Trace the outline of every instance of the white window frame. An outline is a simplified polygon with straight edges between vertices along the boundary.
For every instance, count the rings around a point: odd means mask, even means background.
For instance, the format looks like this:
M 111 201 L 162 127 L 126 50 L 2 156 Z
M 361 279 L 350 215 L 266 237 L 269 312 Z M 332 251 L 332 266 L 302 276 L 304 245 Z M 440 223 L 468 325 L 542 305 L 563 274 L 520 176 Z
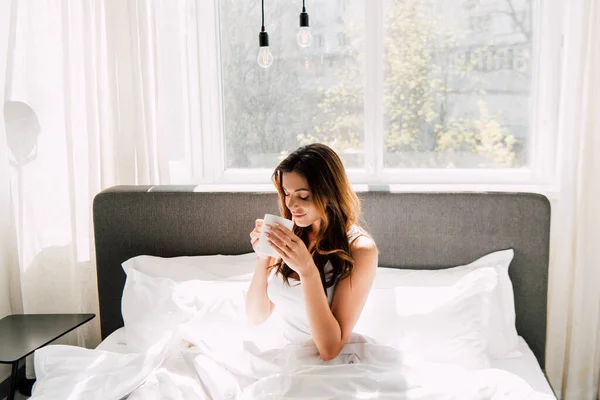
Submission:
M 531 190 L 541 192 L 554 192 L 557 186 L 556 156 L 557 144 L 560 64 L 562 43 L 562 3 L 558 0 L 536 0 L 534 16 L 537 29 L 533 45 L 535 57 L 532 61 L 533 80 L 532 85 L 532 105 L 529 142 L 528 166 L 521 168 L 491 169 L 448 169 L 428 168 L 400 169 L 384 168 L 383 159 L 384 140 L 383 127 L 383 72 L 384 68 L 383 57 L 376 56 L 383 53 L 383 2 L 379 0 L 367 0 L 365 4 L 365 16 L 367 29 L 365 42 L 366 60 L 364 80 L 365 116 L 365 131 L 373 133 L 365 137 L 365 168 L 347 169 L 351 182 L 362 187 L 380 187 L 384 185 L 406 186 L 422 185 L 433 188 L 487 188 L 503 190 Z M 221 77 L 219 0 L 203 0 L 198 6 L 198 43 L 199 49 L 201 134 L 192 137 L 193 183 L 234 187 L 236 185 L 269 185 L 272 169 L 225 169 L 225 138 L 222 101 L 223 86 Z M 257 50 L 259 25 L 257 20 Z

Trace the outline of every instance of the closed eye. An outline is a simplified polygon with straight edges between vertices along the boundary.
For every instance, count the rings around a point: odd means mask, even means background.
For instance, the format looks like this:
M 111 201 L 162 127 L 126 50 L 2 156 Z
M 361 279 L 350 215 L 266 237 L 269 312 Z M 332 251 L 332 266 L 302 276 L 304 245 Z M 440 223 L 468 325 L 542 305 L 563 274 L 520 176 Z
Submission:
M 303 197 L 299 196 L 299 199 L 305 201 L 309 199 L 311 197 L 309 196 Z M 285 193 L 284 191 L 284 196 L 287 197 L 291 196 L 290 195 L 289 193 Z

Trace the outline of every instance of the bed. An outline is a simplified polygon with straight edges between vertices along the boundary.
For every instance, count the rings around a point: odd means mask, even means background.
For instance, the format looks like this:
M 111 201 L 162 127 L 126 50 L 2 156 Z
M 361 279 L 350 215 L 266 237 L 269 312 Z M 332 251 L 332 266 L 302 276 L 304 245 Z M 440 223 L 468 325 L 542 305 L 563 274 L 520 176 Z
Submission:
M 513 249 L 514 253 L 509 272 L 514 291 L 515 324 L 519 337 L 520 357 L 492 361 L 492 367 L 518 375 L 536 391 L 555 398 L 544 373 L 545 359 L 550 213 L 549 201 L 540 194 L 480 192 L 466 193 L 394 193 L 379 191 L 359 192 L 363 208 L 362 217 L 363 225 L 373 236 L 379 248 L 379 267 L 389 269 L 424 270 L 439 270 L 468 263 L 495 249 Z M 99 193 L 94 200 L 93 213 L 98 281 L 101 333 L 104 340 L 99 349 L 118 352 L 125 340 L 123 336 L 122 295 L 126 279 L 121 263 L 136 256 L 145 255 L 164 257 L 246 254 L 253 251 L 247 238 L 255 219 L 267 213 L 278 214 L 276 193 L 256 193 L 202 192 L 191 186 L 170 186 L 116 186 Z

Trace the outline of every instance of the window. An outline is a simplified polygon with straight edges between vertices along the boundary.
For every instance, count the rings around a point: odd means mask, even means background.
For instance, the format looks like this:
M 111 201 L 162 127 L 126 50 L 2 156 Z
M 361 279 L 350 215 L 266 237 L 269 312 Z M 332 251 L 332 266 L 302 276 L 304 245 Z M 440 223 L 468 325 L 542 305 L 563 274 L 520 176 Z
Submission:
M 460 1 L 386 0 L 384 4 L 384 166 L 394 168 L 516 168 L 528 165 L 527 150 L 529 132 L 514 132 L 512 125 L 528 126 L 531 80 L 530 33 L 506 25 L 500 16 L 513 13 L 509 7 L 510 0 L 496 0 L 471 8 L 463 6 Z M 505 70 L 496 67 L 499 56 L 497 46 L 523 48 L 520 70 L 513 68 Z M 532 0 L 514 1 L 517 13 L 532 6 Z M 461 54 L 461 63 L 451 63 L 455 53 Z
M 227 168 L 273 168 L 287 151 L 315 141 L 323 141 L 339 149 L 347 167 L 364 167 L 364 120 L 363 116 L 364 36 L 365 24 L 363 0 L 350 2 L 326 0 L 310 2 L 308 10 L 311 21 L 312 46 L 302 50 L 295 41 L 301 2 L 295 7 L 289 2 L 266 1 L 265 21 L 275 62 L 269 69 L 261 69 L 256 62 L 258 43 L 256 39 L 260 23 L 260 1 L 244 1 L 220 1 L 221 67 L 225 164 Z
M 212 174 L 214 183 L 228 176 L 231 181 L 266 182 L 268 175 L 261 169 L 270 170 L 290 151 L 301 145 L 317 141 L 328 144 L 338 151 L 355 182 L 403 182 L 408 174 L 420 174 L 435 182 L 443 181 L 447 174 L 466 173 L 453 181 L 464 183 L 511 180 L 515 173 L 522 173 L 530 183 L 552 170 L 554 143 L 552 111 L 555 107 L 557 64 L 560 48 L 560 32 L 553 27 L 548 3 L 531 0 L 313 0 L 307 3 L 313 39 L 310 47 L 302 50 L 295 42 L 300 5 L 276 1 L 265 2 L 265 20 L 275 61 L 269 69 L 261 69 L 256 62 L 260 21 L 260 1 L 215 0 L 215 14 L 218 18 L 214 51 L 219 55 L 216 65 L 219 74 L 212 99 L 219 104 L 218 122 L 211 131 L 213 145 L 204 156 L 222 155 L 220 170 Z

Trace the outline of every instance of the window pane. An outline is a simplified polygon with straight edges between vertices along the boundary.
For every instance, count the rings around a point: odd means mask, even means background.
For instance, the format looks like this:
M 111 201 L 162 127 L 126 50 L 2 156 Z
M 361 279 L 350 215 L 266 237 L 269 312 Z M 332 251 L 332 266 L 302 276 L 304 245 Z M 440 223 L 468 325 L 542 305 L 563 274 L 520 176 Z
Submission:
M 364 0 L 314 0 L 307 3 L 312 41 L 308 48 L 302 48 L 295 42 L 302 2 L 277 1 L 265 2 L 265 27 L 268 33 L 274 61 L 270 68 L 264 69 L 257 64 L 258 46 L 258 34 L 261 22 L 260 1 L 220 0 L 221 51 L 226 168 L 273 168 L 286 153 L 301 145 L 316 142 L 326 143 L 338 151 L 347 167 L 364 167 L 364 118 L 363 89 L 365 24 L 364 15 Z
M 530 131 L 529 108 L 531 79 L 532 19 L 533 0 L 384 0 L 385 13 L 384 98 L 384 163 L 385 167 L 490 168 L 512 168 L 527 166 L 527 143 Z

